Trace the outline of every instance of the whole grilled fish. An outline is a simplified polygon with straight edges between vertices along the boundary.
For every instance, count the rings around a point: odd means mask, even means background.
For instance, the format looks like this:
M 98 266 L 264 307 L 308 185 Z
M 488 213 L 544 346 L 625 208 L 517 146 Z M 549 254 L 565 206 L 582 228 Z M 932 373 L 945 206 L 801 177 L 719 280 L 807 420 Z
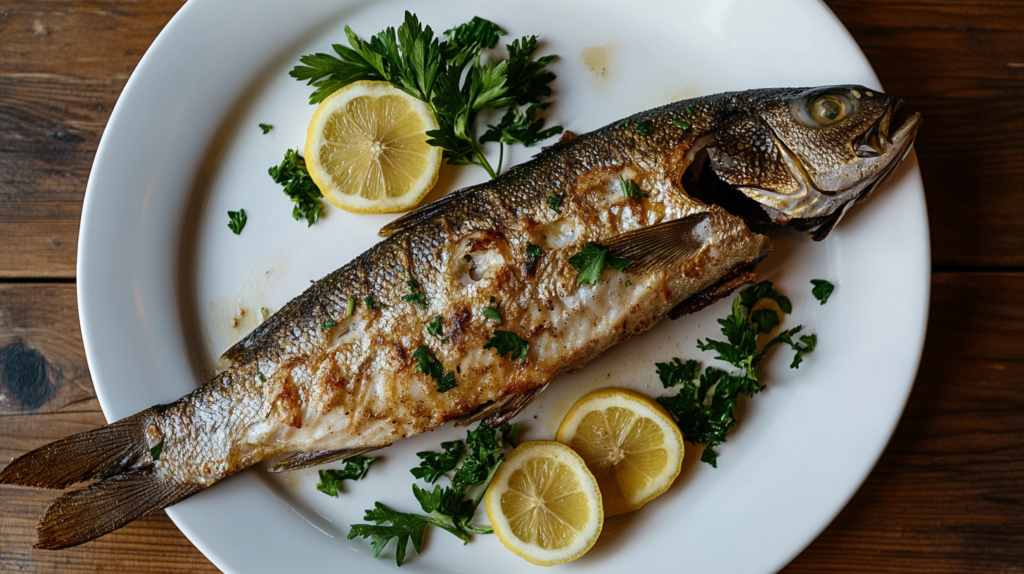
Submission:
M 664 317 L 694 312 L 754 279 L 753 267 L 771 251 L 771 241 L 760 232 L 773 225 L 791 225 L 822 240 L 849 207 L 881 185 L 910 150 L 921 116 L 905 116 L 902 101 L 858 85 L 806 89 L 769 89 L 720 94 L 671 104 L 559 143 L 493 181 L 456 192 L 401 217 L 381 231 L 388 238 L 310 287 L 224 354 L 234 365 L 173 404 L 155 406 L 118 422 L 47 445 L 16 459 L 0 473 L 0 482 L 60 489 L 78 482 L 99 479 L 87 489 L 68 492 L 54 502 L 39 522 L 37 547 L 54 549 L 80 544 L 183 499 L 258 462 L 283 457 L 274 469 L 302 468 L 376 449 L 455 419 L 497 424 L 515 415 L 557 375 L 587 364 L 607 349 L 651 327 Z M 620 272 L 602 261 L 613 256 L 635 262 Z M 488 305 L 500 309 L 500 325 L 481 313 Z M 589 260 L 573 259 L 589 242 Z

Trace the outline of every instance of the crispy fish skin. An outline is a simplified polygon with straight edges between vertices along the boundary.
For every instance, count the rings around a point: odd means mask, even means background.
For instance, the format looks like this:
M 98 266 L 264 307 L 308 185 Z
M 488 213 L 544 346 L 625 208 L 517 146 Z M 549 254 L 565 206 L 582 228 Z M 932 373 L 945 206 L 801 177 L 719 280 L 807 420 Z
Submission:
M 456 192 L 398 219 L 381 232 L 390 237 L 310 287 L 224 354 L 234 364 L 203 386 L 172 404 L 153 407 L 122 421 L 50 444 L 17 459 L 0 473 L 0 482 L 59 489 L 95 477 L 101 482 L 57 499 L 40 521 L 38 548 L 60 548 L 85 542 L 189 496 L 258 462 L 294 453 L 312 453 L 312 462 L 330 460 L 317 454 L 376 448 L 433 428 L 512 395 L 531 396 L 559 374 L 583 366 L 605 350 L 653 326 L 666 315 L 695 311 L 753 278 L 753 267 L 772 249 L 769 239 L 719 205 L 739 206 L 749 214 L 751 198 L 775 194 L 764 210 L 775 223 L 800 222 L 819 239 L 828 233 L 848 206 L 875 188 L 905 155 L 920 117 L 903 122 L 893 99 L 880 93 L 851 105 L 850 117 L 826 127 L 808 126 L 804 107 L 866 87 L 758 90 L 698 98 L 655 109 L 555 145 L 496 180 Z M 621 272 L 606 266 L 596 284 L 580 285 L 569 261 L 589 241 L 624 249 L 638 264 Z M 524 363 L 483 348 L 497 328 L 514 332 L 531 343 Z M 416 350 L 426 346 L 458 384 L 440 393 L 434 379 L 417 370 Z M 503 316 L 500 326 L 481 314 L 493 297 Z M 625 197 L 623 181 L 633 181 L 648 197 Z M 853 192 L 820 188 L 824 180 L 852 184 Z M 444 335 L 430 334 L 427 324 L 440 316 Z M 530 243 L 545 251 L 539 262 L 527 257 Z M 813 130 L 814 145 L 797 145 L 807 130 Z M 414 292 L 422 294 L 425 308 L 405 299 Z M 563 197 L 558 211 L 549 205 L 550 196 Z M 686 181 L 702 183 L 698 189 L 683 188 Z M 357 303 L 351 317 L 346 313 L 353 296 Z

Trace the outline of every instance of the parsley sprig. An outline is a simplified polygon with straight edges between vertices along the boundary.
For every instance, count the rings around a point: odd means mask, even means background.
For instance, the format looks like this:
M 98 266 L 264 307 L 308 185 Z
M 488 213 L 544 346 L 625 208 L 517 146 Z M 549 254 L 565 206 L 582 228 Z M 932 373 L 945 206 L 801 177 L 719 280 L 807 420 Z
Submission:
M 731 313 L 718 321 L 726 341 L 709 339 L 696 343 L 700 350 L 718 352 L 715 358 L 729 363 L 740 370 L 738 376 L 711 366 L 700 372 L 701 364 L 695 360 L 682 361 L 677 358 L 668 363 L 656 363 L 658 375 L 665 388 L 682 385 L 677 395 L 661 396 L 657 399 L 675 418 L 687 441 L 706 444 L 701 460 L 717 468 L 717 456 L 714 447 L 725 442 L 727 433 L 737 424 L 736 412 L 739 395 L 751 397 L 763 390 L 764 386 L 760 381 L 759 370 L 768 350 L 773 346 L 786 344 L 796 352 L 790 368 L 798 368 L 805 354 L 814 350 L 817 340 L 815 335 L 805 335 L 795 338 L 803 326 L 781 331 L 759 349 L 757 342 L 758 336 L 770 334 L 780 323 L 779 316 L 774 310 L 766 308 L 753 309 L 759 302 L 766 299 L 774 301 L 784 314 L 792 313 L 792 305 L 789 299 L 775 290 L 771 282 L 764 281 L 741 292 L 738 298 L 734 300 Z
M 537 36 L 525 36 L 507 45 L 508 59 L 483 62 L 482 50 L 493 48 L 506 31 L 495 23 L 479 17 L 444 32 L 445 39 L 437 38 L 430 26 L 423 26 L 415 15 L 406 11 L 404 21 L 397 29 L 390 27 L 365 41 L 349 28 L 345 28 L 349 46 L 338 44 L 332 46 L 337 56 L 322 53 L 303 55 L 289 75 L 316 88 L 310 97 L 310 104 L 318 103 L 340 88 L 358 80 L 383 80 L 428 104 L 438 121 L 439 129 L 427 132 L 429 144 L 442 148 L 445 159 L 452 165 L 480 165 L 495 179 L 501 172 L 505 145 L 519 143 L 529 146 L 560 133 L 561 125 L 544 129 L 545 120 L 535 115 L 551 103 L 543 100 L 552 94 L 548 84 L 556 77 L 545 67 L 557 57 L 550 55 L 534 59 L 537 46 Z M 490 125 L 477 142 L 474 130 L 477 113 L 488 110 L 506 110 L 497 125 Z M 482 143 L 499 142 L 499 161 L 495 169 L 485 157 Z
M 423 452 L 417 454 L 421 459 L 420 467 L 412 470 L 413 475 L 432 483 L 453 470 L 450 486 L 435 485 L 432 491 L 413 484 L 412 491 L 425 514 L 398 512 L 379 502 L 365 513 L 364 520 L 373 524 L 353 524 L 348 536 L 349 540 L 357 537 L 370 538 L 375 558 L 394 539 L 397 543 L 395 555 L 397 564 L 401 566 L 405 559 L 410 540 L 417 553 L 421 553 L 424 533 L 428 526 L 435 526 L 450 533 L 466 543 L 470 540 L 470 533 L 487 534 L 494 532 L 491 528 L 471 524 L 474 515 L 498 467 L 504 459 L 506 447 L 514 448 L 517 425 L 502 425 L 498 430 L 492 430 L 482 426 L 467 432 L 465 457 L 458 467 L 455 463 L 463 451 L 463 441 L 442 442 L 443 453 Z M 475 495 L 469 498 L 472 487 L 477 487 Z
M 316 487 L 318 491 L 322 492 L 330 496 L 337 497 L 343 480 L 360 480 L 366 476 L 370 466 L 376 459 L 362 456 L 356 456 L 345 460 L 345 466 L 341 469 L 319 470 L 319 481 Z
M 834 284 L 826 280 L 818 279 L 813 279 L 810 281 L 813 286 L 812 291 L 812 295 L 819 301 L 821 305 L 825 304 L 831 295 L 835 288 Z
M 288 149 L 280 165 L 271 167 L 268 171 L 274 182 L 282 185 L 284 193 L 295 203 L 292 214 L 295 220 L 305 218 L 309 227 L 313 225 L 318 219 L 323 207 L 321 202 L 322 194 L 320 190 L 310 177 L 304 159 L 298 155 L 298 151 Z
M 587 242 L 580 252 L 570 257 L 568 261 L 571 266 L 577 269 L 578 273 L 577 281 L 579 285 L 596 284 L 606 263 L 615 269 L 621 271 L 634 263 L 631 259 L 610 255 L 608 250 L 593 242 Z
M 438 392 L 443 393 L 457 386 L 454 371 L 445 372 L 443 364 L 436 358 L 431 350 L 428 346 L 423 345 L 413 352 L 412 357 L 417 360 L 416 370 L 429 376 L 435 380 Z
M 518 361 L 525 364 L 530 343 L 513 332 L 502 330 L 495 330 L 488 342 L 482 347 L 485 349 L 493 349 L 499 356 L 503 356 L 507 355 L 510 361 Z

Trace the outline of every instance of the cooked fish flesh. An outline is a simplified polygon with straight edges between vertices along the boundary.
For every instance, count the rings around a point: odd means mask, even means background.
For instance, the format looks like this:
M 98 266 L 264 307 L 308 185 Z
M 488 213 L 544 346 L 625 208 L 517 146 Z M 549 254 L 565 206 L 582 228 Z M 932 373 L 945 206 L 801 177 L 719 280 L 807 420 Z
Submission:
M 755 90 L 702 97 L 643 112 L 590 133 L 565 139 L 493 181 L 458 191 L 395 220 L 381 231 L 388 238 L 307 289 L 224 354 L 231 366 L 188 395 L 170 404 L 158 405 L 107 426 L 46 445 L 13 461 L 0 474 L 0 482 L 57 489 L 96 479 L 89 488 L 66 493 L 49 506 L 38 527 L 38 547 L 54 549 L 80 544 L 181 500 L 261 461 L 278 459 L 277 470 L 301 468 L 380 448 L 456 419 L 496 424 L 516 414 L 559 374 L 575 369 L 669 316 L 694 312 L 754 279 L 754 266 L 772 250 L 766 228 L 788 224 L 823 239 L 853 203 L 866 197 L 888 177 L 910 149 L 921 118 L 904 114 L 902 101 L 859 85 L 815 88 Z M 626 259 L 634 263 L 620 270 L 601 261 Z M 487 306 L 499 310 L 501 323 L 483 315 Z

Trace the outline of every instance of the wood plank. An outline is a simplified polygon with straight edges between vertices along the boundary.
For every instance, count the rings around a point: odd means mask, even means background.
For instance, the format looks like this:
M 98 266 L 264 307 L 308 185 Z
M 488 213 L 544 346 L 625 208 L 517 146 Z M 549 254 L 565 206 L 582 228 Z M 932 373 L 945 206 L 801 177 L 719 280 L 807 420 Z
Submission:
M 67 0 L 15 0 L 6 2 L 0 17 L 0 136 L 0 237 L 0 277 L 74 277 L 78 230 L 85 187 L 95 151 L 112 108 L 130 74 L 159 31 L 183 3 L 179 0 L 148 0 L 142 3 L 111 0 L 75 1 Z
M 105 423 L 93 390 L 87 367 L 79 327 L 74 284 L 0 284 L 0 464 L 5 464 L 13 457 L 63 437 L 97 427 Z M 118 531 L 86 545 L 59 552 L 32 550 L 38 518 L 58 493 L 0 485 L 0 572 L 69 573 L 110 573 L 133 572 L 149 574 L 217 572 L 216 568 L 184 537 L 162 511 L 133 523 Z
M 784 571 L 788 573 L 945 573 L 1018 572 L 1024 565 L 1024 432 L 1024 308 L 1024 274 L 958 274 L 942 273 L 934 275 L 930 321 L 921 370 L 902 420 L 884 456 L 857 495 L 825 532 Z
M 921 111 L 925 118 L 916 144 L 927 195 L 934 265 L 943 269 L 959 266 L 1024 266 L 1024 200 L 1024 106 L 1024 50 L 1024 2 L 969 2 L 954 0 L 825 0 L 866 52 L 887 92 L 907 99 L 909 109 Z

